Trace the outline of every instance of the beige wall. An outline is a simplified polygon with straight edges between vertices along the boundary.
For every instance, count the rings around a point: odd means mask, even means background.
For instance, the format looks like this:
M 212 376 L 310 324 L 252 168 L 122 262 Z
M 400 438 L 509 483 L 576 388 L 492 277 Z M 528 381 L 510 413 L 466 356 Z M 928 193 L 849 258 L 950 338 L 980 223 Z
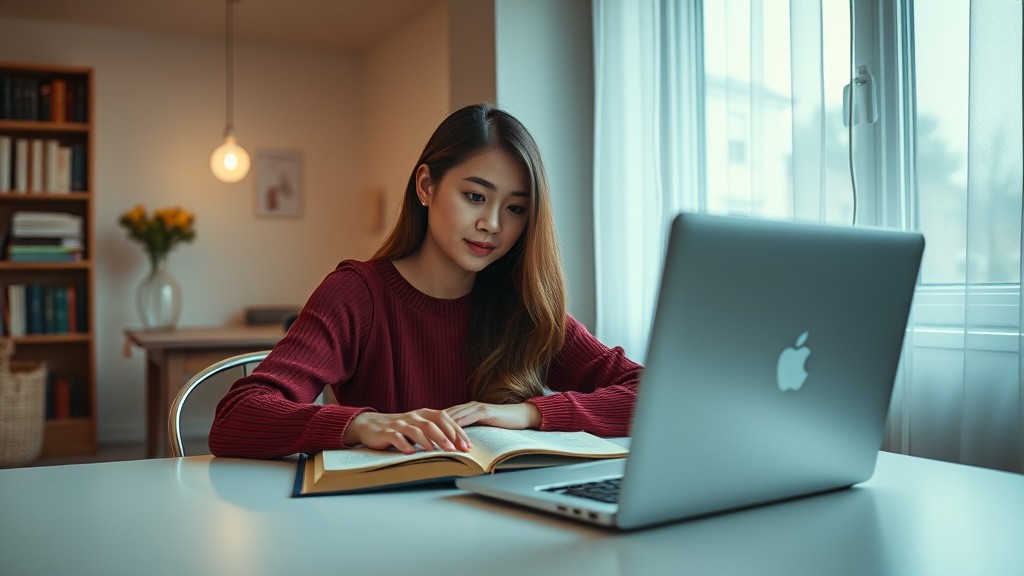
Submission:
M 198 240 L 173 252 L 169 264 L 186 292 L 181 325 L 211 325 L 238 321 L 246 305 L 300 304 L 341 258 L 368 258 L 393 224 L 412 166 L 433 129 L 455 107 L 481 100 L 496 100 L 519 116 L 540 141 L 555 192 L 555 205 L 573 298 L 571 311 L 587 324 L 592 323 L 592 266 L 585 262 L 592 237 L 588 200 L 590 128 L 586 120 L 592 99 L 588 0 L 553 3 L 545 1 L 439 0 L 359 54 L 320 53 L 238 42 L 235 52 L 235 124 L 240 142 L 253 154 L 260 148 L 298 149 L 305 154 L 305 214 L 298 220 L 255 219 L 253 173 L 236 185 L 215 181 L 208 167 L 209 154 L 221 142 L 224 120 L 223 43 L 213 40 L 0 17 L 0 60 L 91 66 L 95 68 L 96 320 L 100 443 L 142 439 L 144 427 L 143 367 L 141 353 L 123 358 L 123 328 L 139 326 L 131 298 L 148 265 L 141 247 L 127 240 L 116 222 L 119 214 L 140 201 L 151 208 L 179 204 L 197 212 Z M 373 226 L 369 205 L 381 203 L 381 226 Z
M 366 128 L 362 144 L 364 152 L 363 178 L 364 186 L 360 193 L 364 203 L 373 202 L 375 194 L 380 194 L 383 206 L 383 226 L 362 245 L 366 256 L 370 255 L 389 230 L 397 217 L 401 198 L 410 175 L 427 139 L 438 124 L 449 113 L 448 26 L 448 2 L 443 0 L 432 5 L 417 18 L 394 31 L 377 42 L 363 54 L 365 102 L 363 112 Z
M 126 239 L 116 222 L 119 214 L 139 202 L 151 208 L 179 204 L 197 212 L 198 240 L 175 250 L 170 259 L 171 269 L 185 289 L 182 325 L 206 325 L 237 321 L 246 305 L 300 304 L 341 258 L 368 256 L 382 233 L 366 229 L 362 203 L 366 182 L 392 188 L 406 177 L 424 136 L 445 111 L 447 98 L 446 43 L 442 42 L 433 55 L 405 34 L 397 34 L 364 56 L 359 54 L 333 54 L 237 43 L 235 54 L 235 122 L 240 142 L 253 154 L 260 148 L 298 149 L 305 154 L 305 212 L 301 219 L 269 220 L 254 217 L 254 172 L 237 185 L 215 181 L 208 167 L 209 154 L 221 142 L 224 123 L 224 61 L 221 41 L 0 17 L 0 60 L 91 66 L 95 68 L 95 188 L 96 320 L 99 434 L 101 442 L 142 439 L 144 418 L 143 369 L 141 353 L 123 358 L 123 328 L 139 325 L 132 302 L 135 287 L 148 267 L 142 248 Z M 444 29 L 444 2 L 408 26 L 410 31 L 431 33 L 439 22 Z M 426 56 L 416 67 L 408 66 L 412 55 Z
M 495 0 L 497 89 L 498 103 L 521 120 L 538 142 L 547 171 L 569 293 L 569 312 L 593 331 L 596 325 L 593 207 L 593 121 L 594 89 L 591 0 Z

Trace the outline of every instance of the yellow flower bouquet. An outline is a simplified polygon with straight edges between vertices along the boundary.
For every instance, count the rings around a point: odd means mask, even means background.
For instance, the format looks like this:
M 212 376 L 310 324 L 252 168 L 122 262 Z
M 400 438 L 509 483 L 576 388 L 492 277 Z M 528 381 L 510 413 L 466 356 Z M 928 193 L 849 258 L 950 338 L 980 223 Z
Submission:
M 147 252 L 154 267 L 167 256 L 170 251 L 179 243 L 192 241 L 195 237 L 195 218 L 194 214 L 178 206 L 155 210 L 151 216 L 142 205 L 138 205 L 121 215 L 119 222 L 127 231 L 130 238 L 141 243 Z

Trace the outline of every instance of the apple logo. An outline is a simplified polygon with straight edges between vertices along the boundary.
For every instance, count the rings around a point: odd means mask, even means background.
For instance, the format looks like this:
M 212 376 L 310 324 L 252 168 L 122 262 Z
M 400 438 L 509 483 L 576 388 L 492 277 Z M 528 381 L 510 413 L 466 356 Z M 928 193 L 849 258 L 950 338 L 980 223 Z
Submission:
M 812 350 L 804 345 L 809 336 L 809 331 L 804 331 L 797 339 L 794 347 L 785 348 L 779 355 L 777 366 L 777 385 L 781 391 L 797 391 L 802 387 L 808 375 L 804 365 Z

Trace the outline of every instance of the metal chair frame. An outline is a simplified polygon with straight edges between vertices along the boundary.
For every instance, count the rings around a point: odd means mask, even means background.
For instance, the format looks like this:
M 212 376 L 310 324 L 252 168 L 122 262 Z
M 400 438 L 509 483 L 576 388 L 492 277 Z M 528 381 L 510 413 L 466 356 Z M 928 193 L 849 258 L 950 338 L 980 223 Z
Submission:
M 181 431 L 181 415 L 184 404 L 193 391 L 205 381 L 218 374 L 237 367 L 241 367 L 243 376 L 250 374 L 249 365 L 258 364 L 269 354 L 270 350 L 265 350 L 237 355 L 220 361 L 202 370 L 193 376 L 178 393 L 170 408 L 167 425 L 171 457 L 185 457 Z

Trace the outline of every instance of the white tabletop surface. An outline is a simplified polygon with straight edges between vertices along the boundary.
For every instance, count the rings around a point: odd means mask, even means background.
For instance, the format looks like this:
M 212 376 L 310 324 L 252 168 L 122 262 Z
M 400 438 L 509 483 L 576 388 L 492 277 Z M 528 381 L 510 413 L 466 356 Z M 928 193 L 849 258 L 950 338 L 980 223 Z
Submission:
M 360 495 L 290 498 L 295 461 L 253 461 L 199 457 L 0 470 L 0 574 L 194 575 L 198 574 L 509 575 L 575 574 L 596 575 L 717 574 L 941 575 L 945 574 L 1024 575 L 1024 476 L 897 455 L 881 453 L 874 478 L 854 489 L 629 533 L 617 533 L 480 499 L 454 488 L 417 489 Z

